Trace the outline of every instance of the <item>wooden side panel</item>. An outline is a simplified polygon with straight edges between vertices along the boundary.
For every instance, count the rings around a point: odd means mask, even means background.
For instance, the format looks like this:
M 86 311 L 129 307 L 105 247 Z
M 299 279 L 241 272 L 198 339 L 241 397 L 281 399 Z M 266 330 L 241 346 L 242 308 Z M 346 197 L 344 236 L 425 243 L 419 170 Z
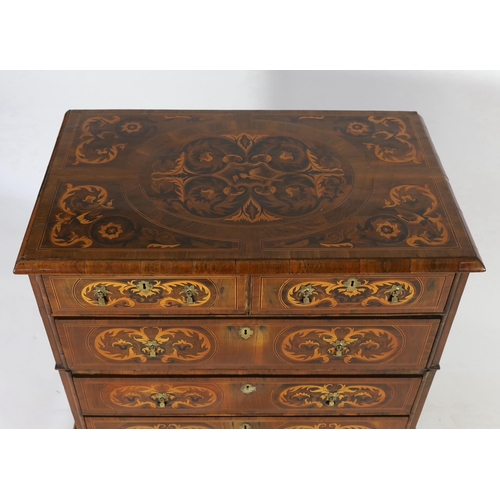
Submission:
M 43 277 L 54 316 L 90 315 L 95 316 L 136 316 L 145 314 L 160 315 L 207 315 L 245 313 L 247 302 L 245 280 L 234 276 L 222 277 L 201 278 L 190 276 L 128 278 L 120 277 L 97 277 L 83 278 L 60 276 Z
M 63 357 L 63 352 L 58 337 L 56 333 L 56 329 L 53 317 L 51 315 L 51 310 L 45 289 L 43 281 L 41 276 L 30 275 L 29 278 L 39 310 L 40 315 L 44 325 L 51 348 L 55 361 L 57 366 L 63 366 L 65 361 Z
M 378 373 L 421 374 L 427 365 L 439 321 L 426 319 L 338 319 L 334 320 L 270 319 L 263 318 L 188 320 L 177 319 L 159 320 L 135 319 L 116 319 L 55 320 L 69 369 L 78 373 L 174 375 L 212 374 L 241 374 L 245 372 L 300 375 L 315 374 L 359 374 Z
M 84 415 L 118 415 L 143 416 L 202 415 L 210 416 L 235 415 L 255 416 L 262 415 L 309 415 L 313 416 L 344 415 L 407 415 L 411 409 L 422 378 L 372 378 L 368 379 L 323 377 L 307 378 L 268 378 L 248 376 L 238 379 L 216 378 L 207 379 L 185 378 L 73 378 Z
M 453 274 L 427 275 L 378 275 L 342 276 L 321 275 L 297 277 L 278 277 L 262 276 L 254 278 L 253 312 L 257 314 L 344 315 L 374 314 L 381 315 L 389 315 L 427 313 L 441 313 L 444 309 L 453 280 Z
M 76 392 L 74 384 L 74 380 L 70 372 L 60 370 L 59 372 L 68 400 L 75 423 L 75 428 L 86 428 L 86 426 Z
M 406 428 L 408 417 L 328 417 L 324 418 L 312 417 L 290 417 L 286 418 L 274 417 L 229 417 L 204 417 L 184 418 L 166 417 L 162 418 L 148 417 L 86 417 L 85 421 L 88 428 L 97 429 L 399 429 Z

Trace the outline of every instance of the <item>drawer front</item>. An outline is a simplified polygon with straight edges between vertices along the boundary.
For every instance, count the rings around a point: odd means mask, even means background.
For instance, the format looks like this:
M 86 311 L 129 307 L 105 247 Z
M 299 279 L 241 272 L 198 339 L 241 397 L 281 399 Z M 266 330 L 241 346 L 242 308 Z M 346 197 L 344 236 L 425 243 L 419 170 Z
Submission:
M 294 378 L 268 378 L 247 376 L 239 379 L 215 378 L 115 378 L 73 378 L 83 415 L 111 415 L 178 416 L 197 415 L 215 416 L 232 415 L 238 416 L 277 415 L 317 416 L 352 415 L 408 415 L 421 382 L 421 378 L 336 378 L 332 377 Z
M 207 278 L 185 277 L 147 278 L 81 278 L 58 276 L 49 276 L 44 279 L 53 314 L 57 316 L 82 315 L 103 316 L 136 316 L 144 314 L 167 315 L 207 315 L 244 313 L 247 307 L 245 279 L 234 277 L 215 277 Z
M 144 418 L 130 417 L 86 417 L 85 421 L 88 428 L 97 429 L 401 429 L 407 427 L 408 417 L 332 417 L 321 418 L 315 417 L 291 417 L 285 418 L 273 417 L 224 418 L 224 417 L 162 418 L 148 417 Z
M 421 313 L 439 313 L 444 310 L 454 276 L 453 274 L 439 274 L 437 275 L 396 275 L 326 276 L 317 275 L 313 276 L 275 277 L 263 276 L 254 278 L 253 310 L 255 314 L 342 315 L 354 314 L 379 315 L 389 315 Z
M 311 374 L 397 373 L 420 374 L 426 366 L 440 320 L 422 319 L 355 319 L 315 320 L 250 318 L 234 319 L 171 319 L 160 320 L 116 319 L 55 320 L 68 369 L 82 373 L 136 374 L 143 373 L 162 375 L 238 374 L 250 371 L 262 373 L 306 375 Z

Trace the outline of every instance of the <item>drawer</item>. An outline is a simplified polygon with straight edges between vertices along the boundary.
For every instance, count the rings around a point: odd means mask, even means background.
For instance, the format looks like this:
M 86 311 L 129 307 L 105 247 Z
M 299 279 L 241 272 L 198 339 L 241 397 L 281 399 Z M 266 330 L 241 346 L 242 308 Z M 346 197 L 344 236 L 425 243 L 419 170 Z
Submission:
M 439 313 L 444 310 L 453 280 L 454 274 L 431 274 L 427 275 L 383 275 L 337 276 L 326 275 L 282 277 L 262 276 L 254 278 L 252 309 L 255 314 L 342 315 L 360 314 L 373 315 L 389 315 L 423 313 Z
M 439 324 L 438 319 L 289 319 L 253 318 L 205 319 L 111 319 L 55 320 L 68 369 L 78 373 L 173 375 L 266 373 L 303 375 L 324 373 L 329 374 L 401 373 L 420 374 L 425 369 Z
M 269 378 L 246 376 L 239 379 L 219 378 L 73 378 L 83 415 L 89 416 L 124 415 L 164 416 L 175 415 L 183 416 L 194 415 L 218 416 L 228 415 L 241 416 L 306 415 L 317 416 L 340 415 L 405 415 L 409 413 L 421 382 L 421 378 L 365 378 L 303 377 Z
M 321 418 L 315 417 L 290 417 L 286 418 L 272 417 L 228 418 L 221 417 L 169 418 L 161 418 L 149 417 L 143 418 L 125 417 L 86 417 L 85 421 L 88 428 L 97 429 L 401 429 L 407 427 L 408 417 L 332 417 Z
M 136 316 L 145 314 L 162 315 L 208 315 L 244 313 L 247 308 L 247 299 L 245 279 L 231 276 L 225 277 L 198 278 L 188 277 L 146 278 L 117 278 L 89 277 L 83 278 L 59 276 L 43 277 L 54 316 L 88 315 L 97 316 Z

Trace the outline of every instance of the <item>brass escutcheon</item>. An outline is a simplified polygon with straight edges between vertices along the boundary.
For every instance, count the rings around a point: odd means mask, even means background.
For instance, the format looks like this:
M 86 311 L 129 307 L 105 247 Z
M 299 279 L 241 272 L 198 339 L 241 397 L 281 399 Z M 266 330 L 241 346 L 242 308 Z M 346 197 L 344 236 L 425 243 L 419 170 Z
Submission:
M 245 394 L 250 394 L 256 391 L 257 387 L 251 384 L 245 384 L 239 389 Z
M 250 424 L 246 423 L 244 423 L 238 428 L 243 429 L 250 429 L 252 428 Z
M 254 333 L 254 332 L 251 328 L 247 327 L 243 327 L 239 329 L 239 333 L 238 331 L 240 337 L 245 340 L 249 339 Z
M 198 292 L 197 288 L 193 285 L 185 285 L 180 293 L 185 295 L 186 299 L 186 304 L 189 305 L 193 305 L 195 302 L 195 297 L 198 293 Z
M 97 300 L 99 306 L 106 306 L 107 304 L 107 296 L 108 296 L 110 292 L 106 289 L 105 285 L 97 285 L 94 289 L 94 295 L 96 296 Z
M 361 283 L 357 278 L 353 277 L 351 277 L 342 283 L 346 288 L 347 292 L 352 292 L 356 290 L 360 285 L 361 287 Z
M 135 285 L 137 289 L 139 294 L 147 294 L 152 290 L 154 286 L 151 282 L 143 280 L 137 282 L 136 285 Z

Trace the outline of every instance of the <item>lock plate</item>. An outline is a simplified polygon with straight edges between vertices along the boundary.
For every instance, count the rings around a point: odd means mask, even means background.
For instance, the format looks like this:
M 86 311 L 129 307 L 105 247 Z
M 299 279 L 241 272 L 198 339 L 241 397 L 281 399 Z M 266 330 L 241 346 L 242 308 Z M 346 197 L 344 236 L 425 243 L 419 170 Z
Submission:
M 239 333 L 238 331 L 240 337 L 245 340 L 249 339 L 254 333 L 254 332 L 251 328 L 247 327 L 243 327 L 239 329 Z

